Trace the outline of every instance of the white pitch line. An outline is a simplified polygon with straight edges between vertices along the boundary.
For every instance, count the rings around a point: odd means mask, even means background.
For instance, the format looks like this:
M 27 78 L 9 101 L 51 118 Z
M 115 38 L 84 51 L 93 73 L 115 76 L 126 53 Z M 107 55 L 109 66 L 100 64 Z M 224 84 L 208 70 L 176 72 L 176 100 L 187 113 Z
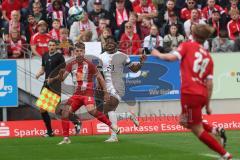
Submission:
M 199 154 L 206 157 L 217 158 L 221 158 L 217 155 L 213 154 Z M 234 158 L 231 160 L 240 160 L 239 158 Z

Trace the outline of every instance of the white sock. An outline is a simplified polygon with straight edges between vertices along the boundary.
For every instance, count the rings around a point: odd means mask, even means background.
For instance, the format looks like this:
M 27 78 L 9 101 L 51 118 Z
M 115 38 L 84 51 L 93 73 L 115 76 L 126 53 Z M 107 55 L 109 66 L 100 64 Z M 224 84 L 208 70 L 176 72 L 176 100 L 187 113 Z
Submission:
M 210 132 L 214 135 L 215 135 L 219 132 L 217 132 L 218 127 L 213 127 L 212 132 Z
M 224 158 L 228 158 L 230 155 L 231 154 L 227 152 L 223 157 Z
M 112 126 L 117 127 L 117 120 L 118 122 L 117 116 L 115 111 L 110 111 L 109 113 L 108 111 L 108 116 L 110 121 L 112 124 Z M 116 137 L 117 136 L 115 132 L 112 130 L 111 131 L 111 136 L 115 136 Z
M 116 113 L 117 117 L 117 120 L 121 120 L 130 118 L 131 117 L 131 113 L 129 112 L 125 112 L 123 113 Z

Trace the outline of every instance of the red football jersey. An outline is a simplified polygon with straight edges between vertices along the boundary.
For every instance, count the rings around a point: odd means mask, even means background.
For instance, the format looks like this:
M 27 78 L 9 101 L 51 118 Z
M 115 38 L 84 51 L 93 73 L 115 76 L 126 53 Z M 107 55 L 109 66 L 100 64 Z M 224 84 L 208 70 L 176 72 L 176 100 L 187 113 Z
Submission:
M 208 96 L 208 92 L 206 86 L 206 82 L 205 84 L 206 79 L 212 79 L 213 77 L 213 61 L 209 52 L 205 50 L 203 46 L 202 45 L 198 43 L 193 41 L 188 41 L 190 42 L 185 42 L 181 43 L 177 50 L 173 52 L 178 58 L 181 62 L 180 70 L 181 72 L 181 93 L 188 94 L 205 96 L 206 97 Z
M 75 60 L 71 61 L 66 67 L 66 71 L 70 73 L 71 72 L 73 76 L 73 81 L 76 82 L 77 87 L 75 91 L 74 95 L 80 95 L 91 96 L 89 97 L 94 96 L 94 78 L 96 75 L 98 71 L 95 65 L 88 61 L 89 60 L 84 60 L 84 62 L 82 63 L 80 63 Z
M 52 39 L 50 35 L 46 33 L 44 34 L 37 33 L 35 34 L 31 37 L 31 41 L 30 44 L 32 45 L 36 45 L 36 50 L 39 54 L 42 57 L 44 53 L 48 51 L 48 44 L 49 40 L 51 40 Z

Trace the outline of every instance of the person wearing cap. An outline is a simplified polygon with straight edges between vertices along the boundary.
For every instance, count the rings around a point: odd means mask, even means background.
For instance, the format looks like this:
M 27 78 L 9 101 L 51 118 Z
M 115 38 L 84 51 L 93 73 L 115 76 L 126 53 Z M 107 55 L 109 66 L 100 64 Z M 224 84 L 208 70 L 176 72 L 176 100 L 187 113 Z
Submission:
M 96 0 L 88 0 L 87 5 L 87 11 L 88 13 L 93 11 L 94 9 L 94 4 Z M 108 0 L 101 0 L 102 7 L 104 10 L 109 11 L 110 9 L 110 1 Z
M 31 37 L 31 41 L 30 42 L 31 48 L 33 55 L 42 57 L 44 53 L 48 51 L 48 43 L 51 38 L 51 36 L 47 33 L 47 29 L 48 25 L 47 24 L 44 20 L 40 20 L 37 25 L 38 32 Z
M 99 20 L 102 18 L 106 19 L 107 24 L 108 26 L 113 19 L 113 17 L 107 10 L 103 9 L 102 0 L 95 0 L 94 3 L 93 7 L 94 10 L 90 12 L 88 12 L 89 18 L 98 28 L 99 22 Z
M 84 14 L 82 19 L 78 21 L 76 21 L 71 25 L 70 32 L 70 39 L 74 42 L 72 43 L 76 43 L 77 41 L 77 37 L 82 33 L 87 30 L 92 32 L 92 37 L 91 41 L 96 41 L 98 38 L 97 28 L 96 27 L 92 21 L 88 18 L 88 14 L 85 12 L 82 13 Z

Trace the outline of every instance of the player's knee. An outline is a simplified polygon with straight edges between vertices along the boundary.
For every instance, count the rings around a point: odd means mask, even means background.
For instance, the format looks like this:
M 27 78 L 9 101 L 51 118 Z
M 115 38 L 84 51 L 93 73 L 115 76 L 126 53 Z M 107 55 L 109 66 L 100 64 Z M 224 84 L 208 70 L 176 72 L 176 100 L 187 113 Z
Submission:
M 70 106 L 67 106 L 63 107 L 61 114 L 62 118 L 68 118 L 71 113 L 71 109 Z

